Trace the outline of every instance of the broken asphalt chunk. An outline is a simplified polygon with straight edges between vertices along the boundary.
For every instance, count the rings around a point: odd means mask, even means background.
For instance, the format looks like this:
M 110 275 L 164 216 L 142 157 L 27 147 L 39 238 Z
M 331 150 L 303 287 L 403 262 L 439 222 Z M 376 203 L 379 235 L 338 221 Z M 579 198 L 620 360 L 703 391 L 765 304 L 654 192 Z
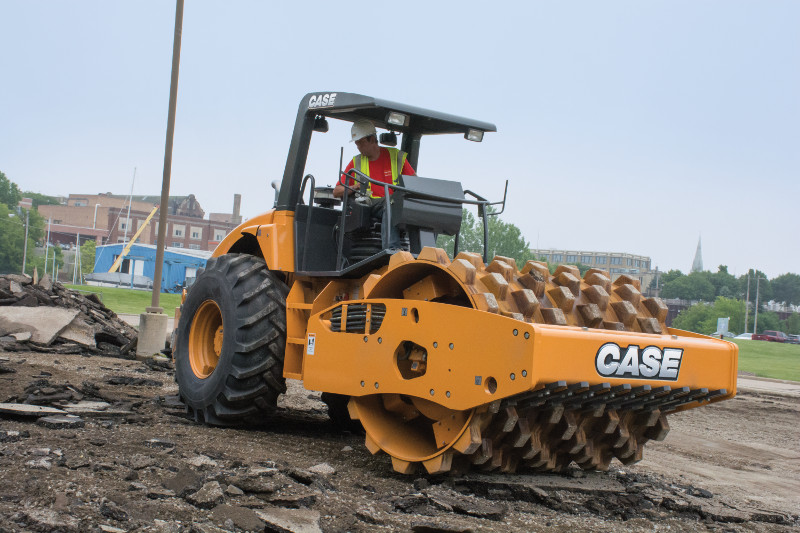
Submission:
M 42 417 L 37 420 L 37 424 L 50 429 L 75 429 L 85 427 L 85 422 L 80 417 L 73 415 L 66 414 L 64 415 L 57 415 Z
M 253 510 L 243 507 L 222 504 L 213 508 L 211 515 L 211 520 L 220 526 L 224 526 L 226 522 L 230 520 L 236 528 L 246 531 L 263 531 L 264 527 L 264 523 Z
M 268 530 L 281 531 L 290 531 L 300 533 L 323 533 L 319 525 L 320 516 L 319 512 L 306 509 L 287 509 L 276 507 L 271 508 L 254 509 L 257 516 L 267 524 Z
M 198 491 L 188 495 L 185 500 L 197 507 L 205 509 L 211 509 L 224 501 L 224 495 L 221 485 L 216 481 L 211 481 L 204 484 Z
M 506 513 L 507 509 L 504 505 L 491 502 L 482 498 L 468 495 L 464 495 L 452 490 L 439 487 L 432 487 L 423 492 L 432 504 L 443 509 L 461 514 L 493 520 L 501 520 Z
M 27 431 L 5 430 L 0 430 L 0 443 L 11 442 L 16 442 L 24 438 L 29 438 L 31 434 Z
M 113 385 L 147 386 L 160 387 L 163 385 L 160 381 L 144 378 L 136 378 L 125 376 L 117 376 L 107 379 L 106 383 Z
M 21 417 L 32 417 L 36 418 L 49 415 L 63 415 L 67 413 L 62 410 L 50 407 L 37 405 L 14 403 L 0 403 L 0 414 Z
M 156 438 L 152 438 L 145 442 L 145 446 L 152 448 L 165 449 L 174 448 L 176 443 L 173 442 Z

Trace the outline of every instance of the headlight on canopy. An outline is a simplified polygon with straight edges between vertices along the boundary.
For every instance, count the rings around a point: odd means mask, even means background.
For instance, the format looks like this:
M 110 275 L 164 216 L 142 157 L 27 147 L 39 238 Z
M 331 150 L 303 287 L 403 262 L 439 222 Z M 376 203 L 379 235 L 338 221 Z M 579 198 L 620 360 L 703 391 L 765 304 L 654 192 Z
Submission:
M 470 129 L 465 135 L 465 139 L 475 142 L 482 142 L 484 132 L 482 130 Z

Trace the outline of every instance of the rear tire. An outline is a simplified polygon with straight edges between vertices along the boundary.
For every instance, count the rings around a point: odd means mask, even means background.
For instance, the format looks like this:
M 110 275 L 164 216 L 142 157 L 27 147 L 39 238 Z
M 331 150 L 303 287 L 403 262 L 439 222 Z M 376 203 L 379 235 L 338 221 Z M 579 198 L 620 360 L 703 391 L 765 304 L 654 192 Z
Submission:
M 175 367 L 180 396 L 198 421 L 214 425 L 231 425 L 258 420 L 275 408 L 278 396 L 286 391 L 283 368 L 286 339 L 286 297 L 289 289 L 269 271 L 263 259 L 243 254 L 230 254 L 210 259 L 188 294 L 183 306 L 176 337 Z

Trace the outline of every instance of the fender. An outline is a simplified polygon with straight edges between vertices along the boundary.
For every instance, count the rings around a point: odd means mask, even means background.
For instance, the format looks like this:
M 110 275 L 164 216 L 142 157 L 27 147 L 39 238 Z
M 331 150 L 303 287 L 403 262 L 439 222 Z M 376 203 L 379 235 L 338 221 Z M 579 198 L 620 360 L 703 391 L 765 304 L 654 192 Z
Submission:
M 219 244 L 212 253 L 212 257 L 217 257 L 231 252 L 232 248 L 246 236 L 250 236 L 256 239 L 261 254 L 271 270 L 278 270 L 289 273 L 294 271 L 294 213 L 290 211 L 279 211 L 273 210 L 247 220 L 229 233 Z

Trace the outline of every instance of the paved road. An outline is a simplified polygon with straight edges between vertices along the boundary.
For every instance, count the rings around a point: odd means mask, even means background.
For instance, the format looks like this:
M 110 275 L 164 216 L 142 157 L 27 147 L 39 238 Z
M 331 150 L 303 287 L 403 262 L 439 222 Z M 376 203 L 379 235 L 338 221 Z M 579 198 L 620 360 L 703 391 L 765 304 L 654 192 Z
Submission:
M 739 375 L 737 382 L 737 388 L 763 392 L 775 392 L 794 397 L 800 397 L 800 382 L 791 381 Z

